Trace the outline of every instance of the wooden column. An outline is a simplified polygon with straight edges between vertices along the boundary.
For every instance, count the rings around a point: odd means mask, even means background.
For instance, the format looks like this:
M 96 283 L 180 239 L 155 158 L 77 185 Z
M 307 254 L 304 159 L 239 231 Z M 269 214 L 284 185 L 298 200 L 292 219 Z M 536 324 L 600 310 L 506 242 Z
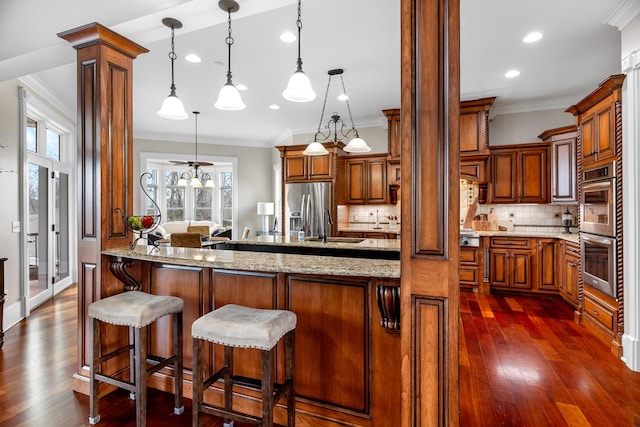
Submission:
M 88 359 L 87 307 L 91 302 L 122 291 L 122 284 L 110 273 L 108 260 L 101 256 L 102 250 L 127 244 L 129 237 L 121 219 L 122 213 L 133 214 L 132 138 L 132 80 L 133 59 L 148 50 L 97 23 L 87 25 L 60 33 L 58 36 L 70 42 L 77 51 L 77 75 L 78 177 L 78 372 L 73 389 L 89 394 L 86 382 Z
M 459 288 L 458 284 L 459 226 L 459 0 L 401 0 L 402 35 L 401 40 L 401 164 L 402 226 L 401 269 L 402 427 L 459 425 L 458 354 Z

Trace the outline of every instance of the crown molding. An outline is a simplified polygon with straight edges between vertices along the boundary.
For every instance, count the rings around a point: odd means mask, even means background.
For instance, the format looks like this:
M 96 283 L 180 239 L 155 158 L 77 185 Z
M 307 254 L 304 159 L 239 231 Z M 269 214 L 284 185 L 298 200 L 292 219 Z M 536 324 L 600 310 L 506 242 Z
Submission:
M 640 0 L 626 0 L 617 7 L 605 21 L 605 23 L 618 28 L 620 31 L 634 19 L 640 12 Z
M 33 75 L 28 75 L 17 78 L 31 93 L 32 93 L 51 105 L 56 110 L 64 115 L 66 120 L 75 125 L 76 121 L 76 112 L 69 109 L 67 105 L 61 102 L 56 94 L 39 78 Z
M 490 119 L 491 119 L 498 115 L 507 114 L 525 113 L 528 112 L 561 109 L 565 109 L 569 106 L 575 103 L 575 98 L 566 97 L 568 98 L 560 98 L 544 100 L 536 102 L 530 102 L 512 103 L 505 105 L 492 106 L 490 110 Z

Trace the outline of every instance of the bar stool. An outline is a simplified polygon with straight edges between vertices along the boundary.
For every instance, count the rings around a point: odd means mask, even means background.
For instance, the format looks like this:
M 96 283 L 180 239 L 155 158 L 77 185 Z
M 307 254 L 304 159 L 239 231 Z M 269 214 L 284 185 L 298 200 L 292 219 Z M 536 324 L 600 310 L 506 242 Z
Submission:
M 184 411 L 183 400 L 183 383 L 182 378 L 183 360 L 182 315 L 184 303 L 181 298 L 170 296 L 160 296 L 138 291 L 127 291 L 89 304 L 88 313 L 90 320 L 90 341 L 93 342 L 90 369 L 90 413 L 89 422 L 92 426 L 100 421 L 99 408 L 99 383 L 104 382 L 129 391 L 132 398 L 136 398 L 136 426 L 141 427 L 146 426 L 147 378 L 157 371 L 173 363 L 175 384 L 175 404 L 174 413 L 179 415 Z M 173 354 L 165 358 L 147 353 L 147 347 L 149 326 L 158 319 L 173 313 Z M 101 355 L 100 328 L 102 322 L 129 328 L 129 340 L 128 344 L 105 355 Z M 102 372 L 101 363 L 128 351 L 130 355 L 130 377 L 128 381 Z M 147 368 L 147 363 L 152 365 Z
M 202 316 L 192 324 L 193 352 L 193 427 L 202 426 L 201 412 L 223 417 L 228 420 L 257 424 L 267 427 L 273 427 L 273 409 L 283 394 L 287 402 L 288 427 L 295 426 L 294 356 L 296 316 L 292 311 L 256 309 L 230 304 Z M 255 384 L 233 374 L 233 347 L 261 349 L 262 379 Z M 240 383 L 244 386 L 259 390 L 262 394 L 262 417 L 253 416 L 234 411 L 232 407 L 233 383 Z M 205 340 L 224 346 L 224 366 L 208 378 L 204 379 L 204 354 Z M 275 383 L 273 368 L 276 343 L 284 336 L 285 351 L 285 382 L 281 384 Z M 224 384 L 224 408 L 205 403 L 203 399 L 204 390 L 222 377 Z

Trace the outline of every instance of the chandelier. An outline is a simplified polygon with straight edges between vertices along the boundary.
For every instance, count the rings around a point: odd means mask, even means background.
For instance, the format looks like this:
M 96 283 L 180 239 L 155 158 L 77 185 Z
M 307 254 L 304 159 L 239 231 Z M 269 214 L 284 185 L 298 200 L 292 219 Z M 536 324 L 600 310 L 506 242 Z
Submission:
M 331 140 L 331 127 L 333 127 L 333 141 L 335 145 L 343 138 L 352 138 L 343 149 L 347 153 L 365 153 L 372 150 L 359 135 L 354 123 L 350 107 L 349 100 L 345 87 L 342 75 L 344 71 L 343 69 L 333 69 L 328 71 L 329 77 L 320 119 L 318 129 L 314 137 L 314 141 L 307 146 L 302 154 L 311 156 L 328 154 L 328 152 L 321 142 Z M 335 111 L 325 127 L 326 132 L 321 131 L 321 127 L 324 119 L 324 115 L 332 77 L 339 74 L 343 91 L 340 99 L 345 100 L 351 124 L 349 129 L 347 125 Z
M 171 163 L 178 165 L 189 165 L 190 170 L 182 174 L 176 185 L 182 187 L 190 186 L 196 188 L 214 188 L 215 184 L 210 173 L 206 173 L 201 167 L 206 166 L 213 166 L 213 163 L 207 162 L 199 162 L 197 158 L 198 152 L 197 145 L 198 141 L 197 136 L 197 122 L 200 112 L 196 111 L 193 111 L 195 119 L 195 161 L 171 161 Z

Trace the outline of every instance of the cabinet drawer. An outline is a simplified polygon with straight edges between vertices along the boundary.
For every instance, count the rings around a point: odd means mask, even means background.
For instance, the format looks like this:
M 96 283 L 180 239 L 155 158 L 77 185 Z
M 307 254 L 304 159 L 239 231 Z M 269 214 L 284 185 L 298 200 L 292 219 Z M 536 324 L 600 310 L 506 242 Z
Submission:
M 479 263 L 478 254 L 479 252 L 477 248 L 472 248 L 460 247 L 460 253 L 459 251 L 460 261 L 461 264 L 473 266 L 478 267 Z
M 507 248 L 522 249 L 530 249 L 533 247 L 532 240 L 527 238 L 521 239 L 522 238 L 504 237 L 491 237 L 491 241 L 490 246 L 493 247 Z
M 603 306 L 594 301 L 587 297 L 584 301 L 584 311 L 589 314 L 589 316 L 595 319 L 604 326 L 610 330 L 614 331 L 614 313 Z
M 460 285 L 469 286 L 473 286 L 477 287 L 479 282 L 478 279 L 478 268 L 474 267 L 460 266 L 459 271 L 459 281 Z

